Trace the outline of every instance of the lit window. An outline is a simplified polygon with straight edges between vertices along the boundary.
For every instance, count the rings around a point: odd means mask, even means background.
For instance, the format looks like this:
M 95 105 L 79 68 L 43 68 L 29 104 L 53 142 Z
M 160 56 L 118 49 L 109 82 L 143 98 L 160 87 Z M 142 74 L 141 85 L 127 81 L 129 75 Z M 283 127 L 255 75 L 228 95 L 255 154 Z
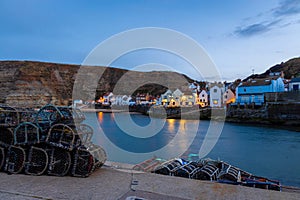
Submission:
M 213 104 L 216 105 L 218 104 L 218 100 L 213 100 Z

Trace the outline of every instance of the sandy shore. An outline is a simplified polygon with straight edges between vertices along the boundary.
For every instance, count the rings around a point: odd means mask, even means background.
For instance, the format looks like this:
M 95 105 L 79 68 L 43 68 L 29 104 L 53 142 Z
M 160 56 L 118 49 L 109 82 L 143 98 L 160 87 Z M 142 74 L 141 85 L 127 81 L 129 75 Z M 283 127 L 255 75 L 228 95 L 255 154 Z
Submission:
M 300 193 L 290 192 L 280 192 L 246 187 L 215 183 L 211 182 L 194 180 L 148 173 L 143 173 L 131 170 L 132 165 L 118 163 L 106 162 L 105 166 L 95 172 L 89 178 L 80 178 L 65 176 L 66 177 L 44 176 L 32 176 L 19 174 L 15 175 L 9 175 L 5 173 L 0 173 L 0 199 L 12 199 L 16 200 L 31 199 L 86 199 L 96 200 L 101 199 L 105 200 L 126 199 L 150 199 L 178 200 L 195 199 L 286 199 L 300 199 Z

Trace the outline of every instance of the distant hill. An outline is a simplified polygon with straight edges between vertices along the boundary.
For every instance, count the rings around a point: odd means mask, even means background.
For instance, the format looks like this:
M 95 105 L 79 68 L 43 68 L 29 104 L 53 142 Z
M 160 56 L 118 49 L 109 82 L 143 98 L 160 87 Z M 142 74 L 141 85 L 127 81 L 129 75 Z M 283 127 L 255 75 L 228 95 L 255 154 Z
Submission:
M 87 100 L 93 100 L 98 98 L 107 92 L 113 91 L 125 94 L 126 92 L 130 91 L 130 94 L 142 93 L 147 92 L 153 95 L 159 95 L 163 93 L 168 89 L 175 89 L 178 87 L 189 87 L 183 83 L 192 82 L 194 81 L 184 75 L 174 72 L 140 72 L 108 67 L 82 66 L 76 65 L 29 61 L 0 61 L 0 103 L 4 103 L 16 106 L 23 106 L 38 107 L 48 103 L 53 103 L 59 105 L 67 105 L 72 98 Z M 77 86 L 73 88 L 75 82 Z M 115 89 L 117 86 L 118 90 Z M 96 87 L 91 86 L 96 85 Z
M 272 72 L 283 72 L 285 76 L 283 76 L 287 79 L 290 79 L 294 77 L 300 77 L 300 57 L 296 58 L 294 58 L 276 65 L 270 68 L 263 73 L 261 74 L 255 74 L 248 77 L 243 81 L 245 81 L 249 79 L 250 78 L 266 78 Z

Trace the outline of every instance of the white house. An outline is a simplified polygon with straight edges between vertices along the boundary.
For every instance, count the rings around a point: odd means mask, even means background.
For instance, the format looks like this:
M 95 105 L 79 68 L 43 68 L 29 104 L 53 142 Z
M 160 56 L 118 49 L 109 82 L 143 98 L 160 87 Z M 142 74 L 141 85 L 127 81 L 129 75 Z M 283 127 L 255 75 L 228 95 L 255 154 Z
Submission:
M 180 91 L 182 90 L 176 89 L 172 94 L 170 101 L 170 104 L 168 105 L 177 107 L 181 105 L 181 99 L 184 94 L 183 92 Z
M 159 100 L 159 102 L 162 104 L 160 105 L 168 106 L 170 102 L 172 96 L 172 92 L 171 90 L 167 90 L 164 94 L 162 94 Z
M 110 106 L 111 104 L 112 97 L 114 96 L 112 92 L 110 92 L 103 95 L 103 100 L 102 105 L 106 106 Z
M 192 106 L 196 104 L 196 93 L 191 93 L 193 92 L 187 90 L 185 91 L 184 91 L 182 96 L 181 98 L 180 105 L 184 107 L 185 106 Z
M 129 103 L 132 98 L 130 96 L 124 95 L 114 95 L 111 99 L 111 104 L 114 105 L 129 105 Z
M 209 95 L 210 99 L 210 106 L 213 107 L 222 107 L 222 98 L 224 89 L 222 85 L 220 84 L 214 84 L 214 86 L 210 87 Z
M 204 90 L 199 91 L 201 92 L 199 93 L 196 101 L 198 105 L 199 104 L 201 107 L 205 107 L 208 106 L 208 95 L 207 91 L 203 89 Z

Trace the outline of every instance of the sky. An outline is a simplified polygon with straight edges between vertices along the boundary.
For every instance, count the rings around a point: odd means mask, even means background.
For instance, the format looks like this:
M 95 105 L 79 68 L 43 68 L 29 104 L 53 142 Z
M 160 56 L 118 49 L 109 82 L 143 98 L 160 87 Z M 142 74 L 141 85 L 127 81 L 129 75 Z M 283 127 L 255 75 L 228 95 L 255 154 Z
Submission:
M 81 64 L 97 45 L 115 35 L 128 30 L 146 27 L 158 27 L 173 30 L 183 34 L 197 42 L 204 50 L 216 66 L 221 75 L 223 80 L 234 80 L 238 78 L 244 78 L 253 73 L 262 73 L 272 66 L 295 57 L 299 57 L 300 49 L 300 0 L 269 0 L 265 1 L 257 0 L 170 0 L 110 0 L 88 1 L 80 0 L 76 1 L 68 0 L 0 0 L 0 60 L 28 60 L 75 64 Z M 136 66 L 151 63 L 157 63 L 168 66 L 197 80 L 203 78 L 192 70 L 185 61 L 169 53 L 148 49 L 138 52 L 132 52 L 117 59 L 111 66 L 131 69 Z

